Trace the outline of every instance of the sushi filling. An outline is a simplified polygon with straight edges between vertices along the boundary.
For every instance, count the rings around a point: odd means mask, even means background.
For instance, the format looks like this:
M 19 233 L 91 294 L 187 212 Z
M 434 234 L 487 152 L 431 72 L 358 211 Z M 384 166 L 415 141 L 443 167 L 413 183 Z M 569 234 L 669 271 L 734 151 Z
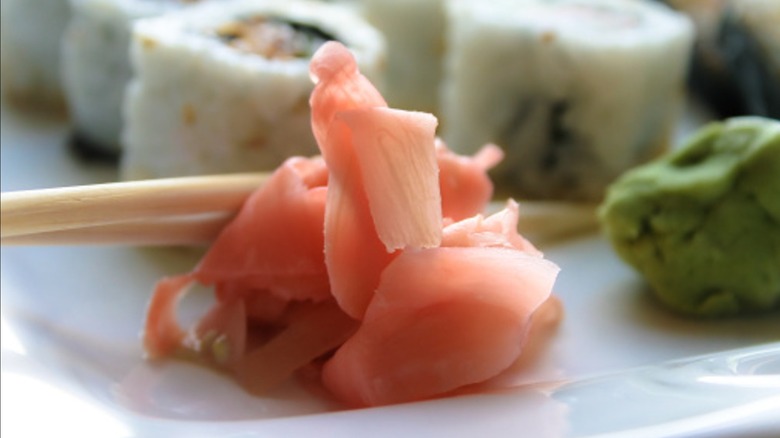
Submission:
M 549 100 L 541 98 L 531 98 L 520 103 L 513 118 L 508 122 L 502 134 L 497 138 L 497 142 L 506 146 L 509 151 L 505 162 L 493 176 L 495 180 L 510 185 L 517 184 L 530 186 L 524 189 L 523 196 L 534 198 L 544 198 L 547 194 L 532 188 L 537 180 L 548 177 L 550 173 L 555 174 L 554 181 L 549 182 L 554 185 L 554 190 L 570 191 L 579 184 L 578 178 L 570 172 L 571 163 L 584 159 L 583 154 L 587 148 L 584 139 L 568 127 L 565 121 L 572 104 L 567 100 Z M 518 172 L 513 169 L 513 163 L 536 163 L 531 167 L 539 170 Z M 517 153 L 511 151 L 523 151 Z
M 216 36 L 230 46 L 245 52 L 258 55 L 268 59 L 276 59 L 281 60 L 299 58 L 310 58 L 319 47 L 326 42 L 336 40 L 333 36 L 311 25 L 289 21 L 276 17 L 255 16 L 234 21 L 223 25 L 216 30 Z

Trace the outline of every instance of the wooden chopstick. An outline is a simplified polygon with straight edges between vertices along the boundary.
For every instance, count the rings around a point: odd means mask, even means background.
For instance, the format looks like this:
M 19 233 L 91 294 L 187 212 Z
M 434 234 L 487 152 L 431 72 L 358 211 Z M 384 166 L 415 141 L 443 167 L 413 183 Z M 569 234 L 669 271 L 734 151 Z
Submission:
M 597 231 L 600 226 L 597 214 L 598 204 L 556 201 L 519 201 L 519 216 L 518 231 L 533 243 L 538 246 L 550 245 L 572 237 Z
M 235 214 L 249 194 L 262 185 L 267 178 L 265 173 L 173 178 L 45 189 L 3 193 L 0 197 L 0 232 L 4 245 L 6 238 L 54 232 L 48 237 L 63 236 L 64 230 L 91 228 L 123 223 L 133 223 L 137 232 L 142 225 L 148 230 L 152 221 L 207 213 L 229 215 Z
M 123 245 L 146 246 L 195 246 L 206 245 L 214 240 L 222 229 L 227 225 L 234 215 L 217 213 L 211 214 L 186 216 L 155 220 L 156 219 L 90 226 L 37 233 L 19 235 L 2 238 L 2 245 L 24 246 L 43 245 Z
M 0 227 L 2 231 L 2 245 L 55 245 L 88 244 L 144 245 L 198 245 L 210 243 L 236 213 L 249 195 L 264 183 L 269 175 L 258 173 L 174 178 L 11 192 L 0 195 Z M 595 204 L 583 204 L 548 201 L 520 201 L 519 231 L 537 245 L 547 245 L 568 237 L 593 231 L 598 228 Z M 490 210 L 501 209 L 503 203 L 494 202 Z

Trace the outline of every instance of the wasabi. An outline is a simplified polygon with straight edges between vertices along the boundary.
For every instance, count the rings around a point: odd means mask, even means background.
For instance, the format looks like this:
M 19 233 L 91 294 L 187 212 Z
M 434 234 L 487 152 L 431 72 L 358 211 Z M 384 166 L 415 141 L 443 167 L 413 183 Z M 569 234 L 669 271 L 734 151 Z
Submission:
M 780 308 L 780 121 L 758 117 L 740 117 L 706 125 L 680 148 L 652 162 L 629 171 L 611 185 L 599 213 L 605 232 L 619 255 L 643 275 L 660 301 L 675 311 L 691 315 L 710 317 L 762 312 Z

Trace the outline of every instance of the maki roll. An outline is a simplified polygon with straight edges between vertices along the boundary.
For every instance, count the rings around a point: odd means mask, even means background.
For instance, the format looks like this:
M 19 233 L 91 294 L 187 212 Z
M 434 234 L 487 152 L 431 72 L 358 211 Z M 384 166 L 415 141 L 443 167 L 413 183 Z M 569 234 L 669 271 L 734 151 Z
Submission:
M 742 114 L 746 114 L 780 118 L 780 0 L 741 0 L 732 2 L 727 10 L 719 37 L 719 45 L 727 64 L 734 76 L 734 80 L 741 99 Z
M 471 152 L 488 141 L 504 147 L 506 159 L 493 173 L 496 183 L 517 197 L 598 201 L 608 184 L 624 171 L 659 154 L 668 147 L 681 109 L 686 71 L 693 38 L 693 30 L 689 19 L 661 4 L 629 0 L 603 0 L 493 1 L 462 0 L 447 3 L 448 25 L 448 51 L 443 92 L 443 137 L 452 148 L 461 152 Z
M 81 145 L 100 152 L 117 155 L 121 149 L 119 139 L 122 123 L 121 109 L 125 88 L 132 76 L 129 58 L 129 47 L 132 24 L 136 19 L 159 15 L 182 7 L 194 1 L 186 0 L 69 0 L 72 8 L 72 19 L 66 31 L 62 46 L 62 64 L 63 84 L 76 135 Z
M 780 0 L 665 0 L 667 4 L 689 16 L 694 22 L 696 29 L 696 40 L 689 80 L 689 86 L 694 95 L 705 103 L 721 117 L 728 117 L 740 115 L 756 115 L 780 118 Z
M 70 9 L 66 0 L 3 0 L 0 4 L 0 64 L 2 64 L 2 74 L 0 78 L 3 94 L 9 101 L 22 106 L 54 110 L 64 109 L 60 76 L 60 42 L 70 17 Z
M 133 32 L 132 59 L 137 74 L 128 89 L 125 108 L 124 151 L 121 163 L 122 178 L 129 179 L 266 170 L 275 168 L 289 156 L 318 154 L 310 124 L 309 96 L 313 87 L 308 70 L 311 56 L 320 45 L 329 40 L 340 41 L 354 52 L 362 71 L 375 80 L 380 79 L 384 62 L 384 42 L 380 33 L 351 8 L 322 2 L 289 1 L 236 0 L 203 4 L 164 16 L 138 21 Z
M 394 107 L 437 113 L 439 98 L 439 85 L 441 80 L 442 60 L 444 52 L 444 37 L 445 21 L 443 0 L 362 0 L 360 6 L 365 17 L 384 34 L 387 45 L 387 72 L 384 93 L 389 104 Z
M 688 79 L 688 84 L 691 94 L 706 104 L 720 116 L 727 117 L 744 113 L 744 108 L 732 73 L 718 42 L 722 22 L 728 0 L 663 0 L 666 4 L 686 15 L 692 20 L 695 30 L 695 41 L 692 53 Z

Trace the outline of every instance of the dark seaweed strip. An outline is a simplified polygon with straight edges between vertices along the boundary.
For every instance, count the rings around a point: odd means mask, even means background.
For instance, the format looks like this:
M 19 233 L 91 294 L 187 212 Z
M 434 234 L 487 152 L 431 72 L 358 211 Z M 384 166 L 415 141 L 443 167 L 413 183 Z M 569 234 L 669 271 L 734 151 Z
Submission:
M 241 37 L 241 35 L 234 33 L 230 33 L 222 31 L 216 33 L 217 39 L 218 37 L 221 42 L 228 44 L 237 39 Z
M 723 118 L 745 114 L 746 112 L 734 75 L 728 67 L 722 53 L 717 47 L 713 37 L 698 32 L 702 29 L 698 29 L 690 62 L 690 66 L 687 77 L 687 85 L 691 92 L 714 111 L 718 117 Z M 692 18 L 694 22 L 701 20 L 700 11 L 696 8 L 687 8 L 684 3 L 678 1 L 662 0 L 656 0 Z M 720 16 L 722 8 L 714 2 L 708 8 L 717 9 Z M 721 21 L 723 17 L 719 17 L 717 21 Z
M 580 170 L 593 161 L 588 155 L 587 142 L 566 126 L 566 115 L 573 105 L 569 100 L 552 100 L 539 97 L 526 99 L 522 99 L 500 136 L 494 141 L 504 148 L 507 155 L 503 163 L 494 170 L 493 175 L 499 185 L 508 184 L 520 195 L 529 198 L 543 198 L 551 196 L 575 199 L 592 197 L 580 188 L 582 177 Z
M 525 147 L 529 145 L 515 145 L 519 141 L 513 140 L 520 136 L 524 130 L 536 128 L 528 125 L 533 123 L 530 119 L 540 111 L 544 113 L 543 118 L 546 127 L 546 131 L 542 145 L 535 145 L 545 152 L 540 155 L 540 165 L 546 170 L 552 170 L 557 167 L 561 153 L 571 146 L 574 140 L 571 132 L 565 127 L 564 117 L 571 104 L 565 100 L 550 102 L 544 99 L 528 99 L 521 102 L 517 110 L 505 129 L 505 135 L 500 138 L 507 139 L 502 143 L 509 147 Z
M 698 34 L 693 54 L 687 82 L 692 93 L 710 107 L 718 117 L 723 118 L 745 115 L 761 115 L 776 118 L 780 117 L 780 75 L 772 72 L 773 67 L 769 65 L 769 60 L 750 31 L 733 13 L 726 10 L 713 1 L 710 7 L 718 9 L 720 15 L 717 35 L 710 39 Z M 685 3 L 680 1 L 656 0 L 697 19 L 697 13 L 685 7 Z
M 719 36 L 719 46 L 733 74 L 741 95 L 747 114 L 758 115 L 767 117 L 780 118 L 780 74 L 773 71 L 768 58 L 761 46 L 750 30 L 737 18 L 730 12 L 724 19 Z
M 552 104 L 549 111 L 548 142 L 549 146 L 545 155 L 542 163 L 545 169 L 554 169 L 558 164 L 560 154 L 565 152 L 571 145 L 573 140 L 571 133 L 565 126 L 563 121 L 565 113 L 568 111 L 569 105 L 566 101 L 557 101 Z
M 254 24 L 258 19 L 262 19 L 266 23 L 270 23 L 289 26 L 297 33 L 306 37 L 311 46 L 311 55 L 323 42 L 332 41 L 342 42 L 331 34 L 314 25 L 291 20 L 279 16 L 269 15 L 271 16 L 244 15 L 235 20 L 238 22 L 249 25 Z M 237 39 L 241 38 L 243 34 L 222 30 L 218 30 L 215 34 L 221 41 L 228 44 Z
M 85 136 L 77 131 L 73 131 L 66 142 L 69 150 L 76 158 L 89 163 L 95 163 L 118 164 L 120 156 L 119 151 L 110 151 Z
M 290 25 L 294 30 L 307 36 L 314 40 L 319 39 L 325 41 L 334 41 L 341 42 L 333 35 L 311 24 L 297 22 L 290 20 L 286 20 L 279 18 L 274 18 L 274 20 L 278 20 L 285 24 Z
M 721 118 L 731 117 L 748 113 L 746 109 L 734 76 L 730 70 L 725 65 L 720 63 L 721 59 L 720 53 L 705 53 L 700 42 L 696 45 L 687 81 L 692 93 L 708 105 Z M 714 55 L 718 59 L 713 59 Z

